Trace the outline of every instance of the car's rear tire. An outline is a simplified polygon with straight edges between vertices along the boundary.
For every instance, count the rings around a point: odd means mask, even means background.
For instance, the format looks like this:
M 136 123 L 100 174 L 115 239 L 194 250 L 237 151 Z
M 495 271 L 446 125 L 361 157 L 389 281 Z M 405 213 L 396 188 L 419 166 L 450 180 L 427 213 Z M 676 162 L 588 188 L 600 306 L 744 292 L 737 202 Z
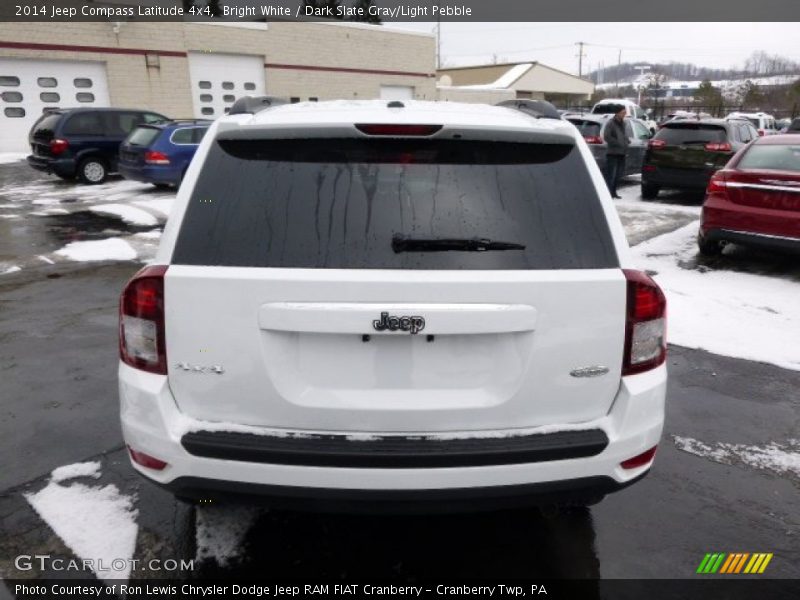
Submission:
M 643 199 L 648 200 L 654 199 L 657 197 L 661 187 L 655 184 L 645 183 L 641 183 L 641 195 Z
M 722 244 L 718 241 L 712 241 L 705 239 L 703 235 L 699 231 L 697 238 L 698 249 L 701 255 L 709 257 L 718 256 L 722 253 Z
M 83 183 L 91 185 L 101 184 L 107 179 L 108 173 L 108 168 L 105 162 L 100 157 L 88 157 L 81 161 L 78 168 L 78 177 Z

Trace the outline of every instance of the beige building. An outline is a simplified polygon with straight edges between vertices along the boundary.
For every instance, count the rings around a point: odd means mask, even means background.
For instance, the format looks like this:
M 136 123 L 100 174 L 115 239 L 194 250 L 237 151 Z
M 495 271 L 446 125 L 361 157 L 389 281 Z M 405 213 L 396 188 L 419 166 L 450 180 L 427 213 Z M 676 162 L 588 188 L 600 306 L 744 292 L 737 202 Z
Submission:
M 431 35 L 357 23 L 216 23 L 122 22 L 0 23 L 0 151 L 24 151 L 29 128 L 42 113 L 55 107 L 96 106 L 132 107 L 150 109 L 174 118 L 200 117 L 213 118 L 225 113 L 238 96 L 268 94 L 299 101 L 337 99 L 399 98 L 436 99 L 435 38 Z
M 595 88 L 594 83 L 537 62 L 512 63 L 440 69 L 437 73 L 439 78 L 440 98 L 452 100 L 479 94 L 498 99 L 521 98 L 547 100 L 564 107 L 586 100 L 591 96 Z

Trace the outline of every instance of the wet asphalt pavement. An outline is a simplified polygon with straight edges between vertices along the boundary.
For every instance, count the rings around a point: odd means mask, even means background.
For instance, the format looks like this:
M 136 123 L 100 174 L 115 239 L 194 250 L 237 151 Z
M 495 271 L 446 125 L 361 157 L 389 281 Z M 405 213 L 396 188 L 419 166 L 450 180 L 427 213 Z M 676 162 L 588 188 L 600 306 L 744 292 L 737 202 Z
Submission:
M 534 509 L 491 513 L 412 517 L 330 515 L 251 511 L 240 557 L 223 566 L 212 560 L 198 561 L 194 572 L 175 575 L 195 578 L 259 576 L 412 580 L 431 577 L 691 578 L 706 552 L 771 552 L 775 555 L 765 576 L 800 579 L 800 479 L 739 462 L 728 464 L 680 451 L 671 436 L 691 437 L 706 443 L 762 444 L 800 437 L 800 373 L 762 364 L 672 346 L 665 433 L 652 472 L 643 481 L 593 507 L 551 514 Z M 22 494 L 43 488 L 53 468 L 90 459 L 102 462 L 102 478 L 93 484 L 114 483 L 122 492 L 137 497 L 139 531 L 134 558 L 197 558 L 197 515 L 235 514 L 236 509 L 222 506 L 194 507 L 181 504 L 135 475 L 123 450 L 118 420 L 116 384 L 117 298 L 124 281 L 141 266 L 137 263 L 42 263 L 0 281 L 0 498 L 0 577 L 49 577 L 54 573 L 15 570 L 13 556 L 40 553 L 71 558 L 71 551 L 33 511 Z M 63 242 L 58 233 L 34 223 L 10 225 L 26 229 L 9 242 L 8 224 L 22 219 L 8 219 L 0 237 L 0 257 L 50 252 Z M 751 260 L 794 280 L 794 263 L 769 268 L 756 254 Z M 134 571 L 132 578 L 143 578 L 153 573 Z M 697 212 L 686 200 L 688 219 Z M 112 231 L 128 227 L 114 219 Z M 12 167 L 0 165 L 0 178 Z

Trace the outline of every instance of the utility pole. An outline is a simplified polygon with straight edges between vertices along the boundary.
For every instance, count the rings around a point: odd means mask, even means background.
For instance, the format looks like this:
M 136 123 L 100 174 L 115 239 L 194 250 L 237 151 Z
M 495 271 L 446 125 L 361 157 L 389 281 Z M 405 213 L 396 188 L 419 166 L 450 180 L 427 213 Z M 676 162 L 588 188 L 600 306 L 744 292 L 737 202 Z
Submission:
M 579 63 L 578 65 L 579 69 L 579 75 L 578 73 L 579 78 L 582 77 L 582 60 L 584 56 L 583 48 L 585 44 L 584 42 L 578 42 L 575 44 L 579 46 L 579 51 L 578 55 Z
M 619 85 L 621 69 L 621 59 L 622 49 L 619 49 L 618 56 L 618 69 L 616 75 L 616 85 L 617 95 L 619 95 Z

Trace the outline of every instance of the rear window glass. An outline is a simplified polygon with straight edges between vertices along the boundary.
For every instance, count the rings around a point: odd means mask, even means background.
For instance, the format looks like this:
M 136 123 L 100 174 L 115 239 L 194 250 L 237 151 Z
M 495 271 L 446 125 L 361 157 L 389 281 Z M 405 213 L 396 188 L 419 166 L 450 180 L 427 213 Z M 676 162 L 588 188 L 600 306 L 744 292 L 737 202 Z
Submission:
M 589 121 L 581 119 L 568 119 L 579 131 L 583 137 L 594 136 L 600 136 L 601 130 L 601 124 L 593 121 Z
M 130 135 L 127 140 L 127 143 L 138 146 L 149 146 L 158 136 L 161 132 L 161 130 L 153 127 L 137 127 Z
M 308 140 L 220 140 L 213 144 L 194 189 L 180 231 L 173 257 L 174 264 L 298 268 L 451 269 L 565 269 L 618 267 L 618 261 L 605 217 L 579 150 L 573 145 L 502 143 L 443 140 L 312 139 Z M 483 251 L 399 249 L 398 240 L 470 240 L 481 239 L 525 246 L 517 249 Z
M 618 110 L 621 105 L 611 104 L 597 104 L 592 110 L 592 114 L 615 114 Z
M 727 141 L 727 133 L 724 127 L 715 125 L 691 123 L 676 123 L 666 125 L 656 133 L 655 139 L 662 140 L 669 145 L 688 145 L 697 144 L 704 145 L 711 142 L 723 142 Z
M 61 114 L 51 114 L 41 118 L 34 124 L 32 135 L 35 137 L 45 137 L 50 138 L 54 136 L 55 129 L 62 116 Z
M 742 169 L 762 169 L 783 170 L 800 172 L 800 144 L 792 145 L 766 145 L 756 144 L 750 147 L 738 163 L 737 168 Z

